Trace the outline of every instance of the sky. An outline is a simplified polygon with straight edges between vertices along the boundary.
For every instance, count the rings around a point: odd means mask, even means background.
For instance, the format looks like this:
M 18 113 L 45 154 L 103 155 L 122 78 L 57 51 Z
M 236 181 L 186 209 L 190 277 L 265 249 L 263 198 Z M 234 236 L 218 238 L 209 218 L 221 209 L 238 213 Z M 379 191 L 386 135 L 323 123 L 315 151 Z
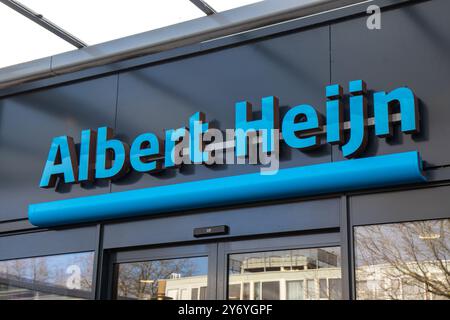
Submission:
M 95 44 L 154 29 L 205 16 L 206 15 L 188 0 L 32 0 L 17 0 L 22 4 L 48 19 L 89 45 Z M 0 2 L 0 68 L 77 49 L 76 48 Z M 260 1 L 258 0 L 206 0 L 214 9 L 219 12 Z

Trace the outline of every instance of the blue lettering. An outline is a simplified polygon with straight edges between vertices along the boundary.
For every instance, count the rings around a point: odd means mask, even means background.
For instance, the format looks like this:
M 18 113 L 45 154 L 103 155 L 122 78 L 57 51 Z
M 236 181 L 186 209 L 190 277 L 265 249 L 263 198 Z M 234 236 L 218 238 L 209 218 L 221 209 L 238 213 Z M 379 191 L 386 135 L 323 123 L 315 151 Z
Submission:
M 266 153 L 274 151 L 274 138 L 273 129 L 278 129 L 279 125 L 278 124 L 279 120 L 278 113 L 278 98 L 272 96 L 268 97 L 262 98 L 262 118 L 259 120 L 252 120 L 252 105 L 246 101 L 236 103 L 235 114 L 235 120 L 236 132 L 235 141 L 236 157 L 244 157 L 248 155 L 248 134 L 251 132 L 255 132 L 262 131 L 263 143 L 262 141 L 263 151 Z
M 75 146 L 72 138 L 67 136 L 61 136 L 59 137 L 55 137 L 52 141 L 43 173 L 40 182 L 40 187 L 45 188 L 55 187 L 57 178 L 59 177 L 63 178 L 65 183 L 76 183 L 77 181 L 78 166 L 76 156 Z
M 131 146 L 130 153 L 130 162 L 133 169 L 139 172 L 152 172 L 161 169 L 161 161 L 154 159 L 161 156 L 160 147 L 160 143 L 158 138 L 155 134 L 151 133 L 145 133 L 138 136 L 133 142 Z
M 395 102 L 398 102 L 400 106 L 401 120 L 401 131 L 407 133 L 415 133 L 419 132 L 419 128 L 418 105 L 417 100 L 412 90 L 406 87 L 402 87 L 394 90 L 389 93 L 383 92 L 378 92 L 374 93 L 374 105 L 375 127 L 375 135 L 383 137 L 392 135 L 392 123 L 389 116 L 390 112 L 390 109 Z
M 112 178 L 112 179 L 121 177 L 121 176 L 129 171 L 129 146 L 117 139 L 112 139 L 113 135 L 113 129 L 106 127 L 102 127 L 98 129 L 96 160 L 96 172 L 95 177 L 98 179 Z
M 190 140 L 190 151 L 189 153 L 191 162 L 195 164 L 200 164 L 208 161 L 208 152 L 203 151 L 203 134 L 207 132 L 209 126 L 208 123 L 204 123 L 205 121 L 205 116 L 203 112 L 198 112 L 191 116 L 189 120 Z
M 367 143 L 367 101 L 365 96 L 366 86 L 362 80 L 351 81 L 349 85 L 349 90 L 352 96 L 350 98 L 350 137 L 346 144 L 342 145 L 342 150 L 344 157 L 353 158 L 360 154 L 364 149 Z
M 297 134 L 309 132 L 313 130 L 321 129 L 321 122 L 316 111 L 312 106 L 304 104 L 304 105 L 295 106 L 287 112 L 283 119 L 282 126 L 283 140 L 290 146 L 294 148 L 305 149 L 314 148 L 320 144 L 320 138 L 316 135 L 308 137 L 299 137 Z M 305 119 L 298 119 L 303 115 Z
M 343 90 L 340 85 L 331 85 L 326 87 L 326 96 L 328 99 L 326 103 L 327 130 L 327 142 L 331 144 L 342 144 L 344 140 L 344 113 L 342 100 Z
M 95 163 L 96 143 L 97 135 L 96 131 L 90 130 L 84 130 L 81 132 L 80 151 L 79 171 L 78 182 L 93 181 L 95 176 Z

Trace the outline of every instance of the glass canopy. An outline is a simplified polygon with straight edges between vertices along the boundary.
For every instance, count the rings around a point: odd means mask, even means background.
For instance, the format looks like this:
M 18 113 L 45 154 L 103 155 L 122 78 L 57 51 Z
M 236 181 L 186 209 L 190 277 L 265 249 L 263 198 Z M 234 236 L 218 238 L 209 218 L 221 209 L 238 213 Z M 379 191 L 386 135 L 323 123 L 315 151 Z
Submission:
M 75 49 L 72 45 L 61 39 L 38 25 L 32 21 L 0 3 L 0 43 L 2 43 L 0 54 L 0 68 L 7 66 L 56 54 Z
M 218 12 L 220 12 L 235 8 L 254 3 L 262 1 L 263 0 L 206 0 L 207 3 Z
M 141 0 L 37 0 L 15 0 L 9 2 L 15 2 L 23 5 L 47 19 L 60 28 L 81 40 L 88 45 L 92 45 L 159 28 L 201 17 L 207 15 L 190 0 L 168 0 L 164 1 L 150 0 L 145 1 Z M 0 51 L 0 68 L 76 49 L 73 45 L 60 38 L 31 20 L 2 3 L 8 1 L 0 1 L 0 40 L 3 45 Z M 202 0 L 218 12 L 258 2 L 263 0 Z

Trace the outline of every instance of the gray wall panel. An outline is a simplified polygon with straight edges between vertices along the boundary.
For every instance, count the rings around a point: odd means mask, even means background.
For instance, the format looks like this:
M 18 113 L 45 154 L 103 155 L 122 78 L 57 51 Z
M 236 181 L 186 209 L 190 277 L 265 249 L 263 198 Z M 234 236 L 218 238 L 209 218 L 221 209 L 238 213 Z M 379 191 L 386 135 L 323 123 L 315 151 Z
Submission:
M 207 120 L 222 130 L 235 127 L 234 115 L 235 103 L 246 99 L 253 104 L 254 119 L 260 118 L 261 98 L 267 96 L 274 95 L 279 97 L 281 113 L 298 104 L 307 103 L 314 105 L 323 113 L 325 101 L 324 91 L 329 79 L 329 37 L 328 26 L 231 47 L 127 72 L 120 74 L 117 127 L 119 136 L 128 141 L 132 141 L 139 133 L 154 132 L 162 138 L 164 130 L 186 126 L 191 115 L 198 111 L 205 111 Z M 258 166 L 233 165 L 212 167 L 198 166 L 187 166 L 180 171 L 167 170 L 157 175 L 140 174 L 134 172 L 124 179 L 113 184 L 112 191 L 176 183 L 188 181 L 258 171 Z M 319 150 L 311 152 L 303 152 L 285 147 L 282 148 L 282 166 L 286 167 L 331 161 L 330 146 L 324 146 Z
M 421 101 L 420 108 L 422 119 L 421 133 L 413 137 L 401 133 L 397 126 L 394 139 L 387 141 L 373 137 L 373 132 L 365 155 L 384 154 L 418 149 L 429 166 L 438 166 L 450 163 L 450 153 L 448 147 L 450 110 L 449 106 L 450 96 L 450 78 L 448 70 L 450 70 L 450 20 L 448 16 L 450 9 L 450 0 L 434 0 L 405 5 L 394 10 L 382 11 L 381 19 L 382 25 L 381 30 L 369 30 L 366 26 L 366 16 L 331 24 L 332 82 L 342 84 L 347 91 L 348 81 L 358 79 L 366 80 L 369 90 L 388 91 L 404 85 L 411 87 Z M 334 147 L 333 159 L 342 159 L 341 152 Z
M 450 186 L 445 186 L 441 187 L 432 187 L 403 191 L 377 193 L 350 197 L 350 204 L 349 208 L 353 225 L 360 225 L 420 220 L 444 218 L 449 218 L 450 198 Z
M 0 237 L 0 260 L 6 260 L 16 258 L 21 258 L 46 255 L 51 255 L 69 252 L 74 252 L 91 251 L 95 250 L 97 231 L 96 226 L 91 227 L 46 231 Z
M 9 97 L 0 100 L 0 221 L 27 217 L 28 204 L 92 194 L 104 193 L 109 191 L 109 183 L 105 181 L 98 181 L 95 185 L 83 187 L 79 185 L 62 185 L 54 189 L 39 189 L 39 181 L 45 164 L 52 139 L 57 136 L 68 135 L 74 138 L 75 143 L 79 143 L 81 130 L 90 128 L 94 129 L 106 125 L 114 127 L 116 98 L 117 76 L 110 76 L 97 79 L 74 83 Z
M 107 224 L 104 228 L 104 247 L 108 248 L 156 244 L 195 240 L 193 233 L 193 228 L 221 225 L 227 225 L 231 228 L 229 236 L 240 236 L 309 230 L 339 227 L 339 212 L 340 204 L 339 199 L 332 198 L 312 201 L 306 201 L 283 204 L 275 204 L 263 206 L 256 206 L 204 212 L 195 214 L 170 216 L 129 222 Z M 207 237 L 211 239 L 216 237 Z

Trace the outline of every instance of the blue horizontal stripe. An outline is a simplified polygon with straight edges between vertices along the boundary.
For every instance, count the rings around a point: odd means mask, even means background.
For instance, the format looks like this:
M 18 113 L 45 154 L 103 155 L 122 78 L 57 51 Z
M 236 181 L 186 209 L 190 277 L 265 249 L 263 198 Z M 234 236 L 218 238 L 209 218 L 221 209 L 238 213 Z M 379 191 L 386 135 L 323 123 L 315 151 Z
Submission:
M 32 224 L 43 227 L 103 220 L 202 208 L 294 197 L 315 195 L 405 184 L 422 182 L 426 181 L 422 171 L 422 163 L 418 152 L 409 152 L 306 166 L 284 169 L 273 175 L 262 175 L 258 173 L 196 181 L 171 185 L 98 195 L 34 204 L 29 205 L 29 219 Z

